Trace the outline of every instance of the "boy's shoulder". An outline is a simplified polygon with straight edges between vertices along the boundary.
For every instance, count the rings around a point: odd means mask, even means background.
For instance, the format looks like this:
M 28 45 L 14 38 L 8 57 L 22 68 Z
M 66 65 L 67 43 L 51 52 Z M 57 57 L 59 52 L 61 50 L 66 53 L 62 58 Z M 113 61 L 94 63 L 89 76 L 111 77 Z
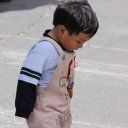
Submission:
M 47 53 L 57 52 L 55 48 L 50 41 L 44 40 L 42 40 L 40 41 L 33 46 L 31 50 L 33 52 L 42 53 L 49 52 Z

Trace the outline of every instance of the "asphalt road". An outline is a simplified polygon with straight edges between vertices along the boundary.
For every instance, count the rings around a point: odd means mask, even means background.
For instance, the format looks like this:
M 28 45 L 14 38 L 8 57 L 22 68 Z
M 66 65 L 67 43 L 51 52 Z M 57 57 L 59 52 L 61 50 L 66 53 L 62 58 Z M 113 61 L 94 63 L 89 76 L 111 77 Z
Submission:
M 98 32 L 93 39 L 90 40 L 82 50 L 77 51 L 78 66 L 76 69 L 76 71 L 74 95 L 71 106 L 72 110 L 73 119 L 73 123 L 72 128 L 128 128 L 128 14 L 127 16 L 128 8 L 128 0 L 89 0 L 98 17 L 100 23 L 100 27 Z M 44 30 L 47 29 L 52 28 L 52 15 L 58 1 L 54 0 L 30 0 L 32 1 L 24 0 L 13 0 L 9 3 L 0 3 L 0 88 L 0 128 L 27 128 L 25 120 L 14 116 L 15 109 L 14 104 L 17 81 L 20 69 L 23 61 L 27 53 L 31 46 L 37 42 L 41 37 Z

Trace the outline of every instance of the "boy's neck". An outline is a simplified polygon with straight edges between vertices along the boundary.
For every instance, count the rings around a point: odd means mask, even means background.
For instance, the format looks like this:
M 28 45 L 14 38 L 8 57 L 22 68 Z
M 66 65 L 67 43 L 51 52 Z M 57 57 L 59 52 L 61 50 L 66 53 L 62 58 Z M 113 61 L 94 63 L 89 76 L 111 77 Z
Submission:
M 67 51 L 63 46 L 61 43 L 60 39 L 59 38 L 59 34 L 56 28 L 53 28 L 52 30 L 48 32 L 48 35 L 58 43 L 64 51 Z
M 54 28 L 47 34 L 54 39 L 57 43 L 60 43 L 59 34 L 56 28 Z

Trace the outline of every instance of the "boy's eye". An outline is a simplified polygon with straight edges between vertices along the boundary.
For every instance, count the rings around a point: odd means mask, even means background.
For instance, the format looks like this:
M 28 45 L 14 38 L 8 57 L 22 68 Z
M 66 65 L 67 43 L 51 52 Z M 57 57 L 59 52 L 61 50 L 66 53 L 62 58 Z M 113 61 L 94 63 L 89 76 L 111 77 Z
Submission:
M 78 44 L 82 44 L 82 42 L 81 41 L 77 41 Z

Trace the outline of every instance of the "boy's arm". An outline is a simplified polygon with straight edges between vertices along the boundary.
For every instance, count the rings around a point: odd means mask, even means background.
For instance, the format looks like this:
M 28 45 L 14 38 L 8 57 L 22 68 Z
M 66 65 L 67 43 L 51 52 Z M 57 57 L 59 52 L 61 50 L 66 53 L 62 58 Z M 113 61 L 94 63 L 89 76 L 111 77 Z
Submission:
M 35 104 L 36 98 L 36 85 L 29 83 L 19 80 L 18 82 L 16 96 L 15 103 L 16 111 L 15 116 L 23 117 L 24 118 L 28 118 L 30 114 L 33 110 Z
M 43 42 L 38 43 L 31 48 L 28 54 L 25 59 L 19 75 L 17 89 L 15 103 L 16 111 L 15 115 L 20 117 L 27 118 L 28 118 L 31 112 L 33 111 L 35 103 L 36 97 L 36 86 L 37 86 L 40 79 L 42 75 L 44 67 L 45 66 L 47 62 L 47 59 L 50 55 L 51 57 L 52 51 L 53 53 L 55 49 L 54 47 L 50 42 L 44 41 L 45 42 L 41 41 Z

